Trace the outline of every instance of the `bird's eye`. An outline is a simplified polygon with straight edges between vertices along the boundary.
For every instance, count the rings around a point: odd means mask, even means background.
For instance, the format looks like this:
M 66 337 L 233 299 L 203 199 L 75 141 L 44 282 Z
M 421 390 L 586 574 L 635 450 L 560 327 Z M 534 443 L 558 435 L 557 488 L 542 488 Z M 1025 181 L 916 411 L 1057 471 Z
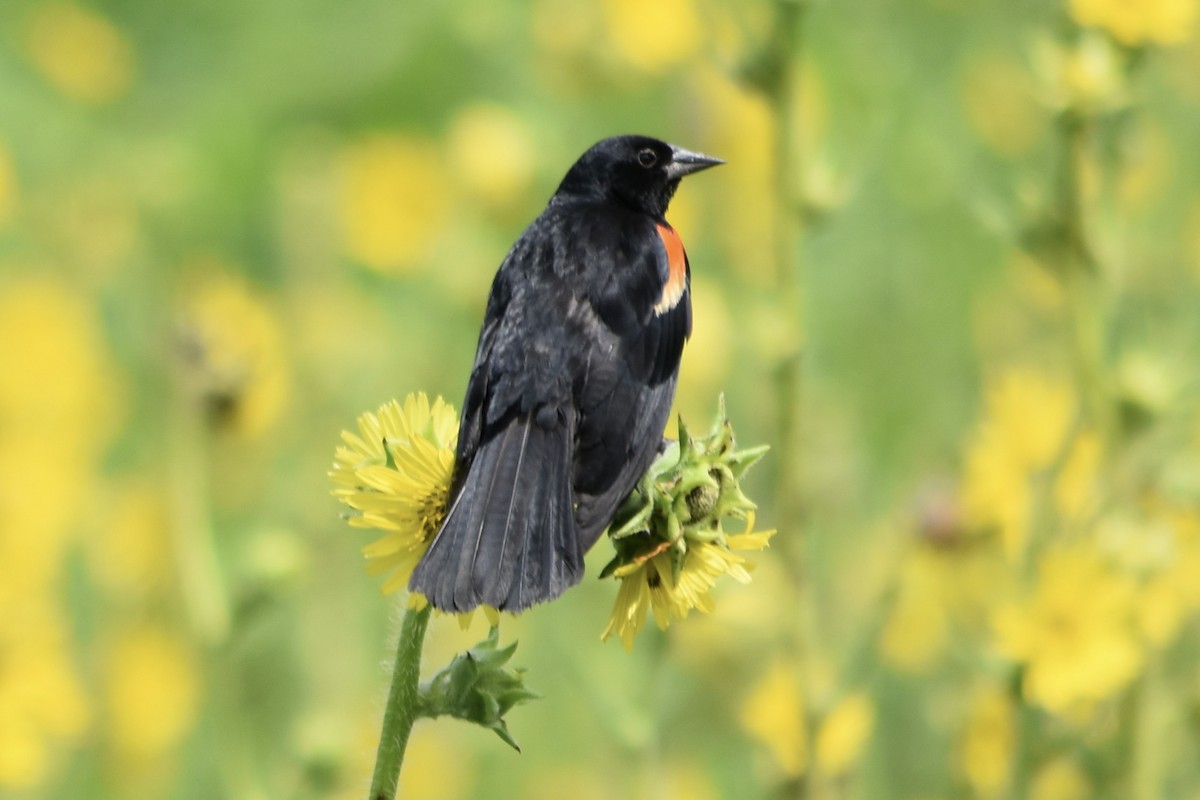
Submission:
M 652 148 L 644 148 L 638 152 L 637 157 L 638 163 L 645 168 L 651 168 L 658 162 L 658 154 Z

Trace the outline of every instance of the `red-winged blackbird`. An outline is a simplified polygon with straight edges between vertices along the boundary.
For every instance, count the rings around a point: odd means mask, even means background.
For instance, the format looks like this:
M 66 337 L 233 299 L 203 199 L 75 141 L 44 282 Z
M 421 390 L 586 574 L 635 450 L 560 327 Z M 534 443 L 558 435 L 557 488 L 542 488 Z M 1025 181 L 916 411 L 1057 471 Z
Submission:
M 448 513 L 437 536 L 413 573 L 409 588 L 424 594 L 437 609 L 462 612 L 483 604 L 514 612 L 556 597 L 582 578 L 584 558 L 657 454 L 673 398 L 682 349 L 691 331 L 690 268 L 681 240 L 663 216 L 683 176 L 724 162 L 644 136 L 621 136 L 596 143 L 570 168 L 545 210 L 524 232 L 504 259 L 493 282 L 464 403 Z

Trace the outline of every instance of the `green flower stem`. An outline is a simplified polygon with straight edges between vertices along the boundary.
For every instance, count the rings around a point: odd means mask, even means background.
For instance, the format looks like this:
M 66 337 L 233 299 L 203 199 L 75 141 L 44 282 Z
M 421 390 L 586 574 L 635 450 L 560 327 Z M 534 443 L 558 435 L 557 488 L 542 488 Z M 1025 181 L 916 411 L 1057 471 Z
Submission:
M 1073 358 L 1087 419 L 1100 434 L 1108 433 L 1112 422 L 1105 362 L 1107 341 L 1107 310 L 1101 267 L 1097 262 L 1088 239 L 1081 189 L 1081 171 L 1089 154 L 1090 123 L 1076 114 L 1068 113 L 1060 122 L 1062 146 L 1058 193 L 1059 212 L 1063 220 L 1066 256 L 1064 270 Z
M 193 629 L 206 647 L 220 646 L 229 636 L 231 617 L 228 595 L 220 568 L 209 505 L 207 472 L 209 468 L 208 437 L 202 412 L 185 392 L 179 391 L 173 402 L 168 434 L 170 438 L 170 481 L 172 516 L 171 535 L 176 567 L 179 572 L 180 591 Z
M 1133 697 L 1136 703 L 1130 739 L 1130 789 L 1129 796 L 1135 800 L 1150 800 L 1164 796 L 1164 779 L 1167 766 L 1164 753 L 1169 749 L 1164 746 L 1169 735 L 1170 724 L 1169 711 L 1172 705 L 1168 687 L 1164 686 L 1163 667 L 1157 654 L 1151 653 L 1148 657 L 1148 664 Z
M 1014 760 L 1012 765 L 1010 797 L 1014 800 L 1027 800 L 1030 795 L 1032 776 L 1037 763 L 1038 712 L 1024 701 L 1020 685 L 1019 675 L 1013 679 L 1013 691 L 1016 708 L 1016 736 Z
M 773 111 L 776 164 L 774 194 L 776 225 L 774 241 L 775 289 L 784 319 L 793 327 L 788 336 L 797 346 L 781 358 L 774 369 L 777 427 L 775 439 L 777 452 L 774 494 L 776 513 L 789 524 L 804 529 L 805 495 L 798 457 L 802 405 L 801 350 L 803 340 L 803 289 L 799 253 L 806 220 L 806 203 L 803 194 L 803 141 L 799 102 L 802 72 L 804 24 L 809 3 L 805 0 L 775 0 L 774 34 L 764 58 L 764 73 L 758 81 Z M 799 604 L 796 635 L 801 656 L 801 681 L 805 697 L 811 701 L 814 682 L 811 672 L 819 651 L 817 617 L 813 587 L 815 551 L 811 530 L 788 540 L 793 542 L 793 560 L 799 560 Z M 811 796 L 815 792 L 810 771 L 792 789 L 800 796 Z M 809 741 L 815 741 L 815 721 L 810 713 L 804 719 Z
M 169 459 L 168 469 L 171 516 L 171 546 L 179 581 L 179 591 L 193 637 L 202 646 L 204 682 L 212 686 L 233 687 L 241 685 L 236 656 L 230 644 L 236 635 L 228 588 L 222 572 L 213 520 L 208 477 L 212 468 L 210 454 L 211 434 L 202 409 L 178 379 L 172 389 L 167 436 Z M 209 704 L 217 733 L 217 771 L 227 796 L 255 800 L 269 797 L 260 786 L 254 747 L 245 734 L 249 725 L 245 706 L 237 701 L 238 691 L 213 691 Z
M 789 335 L 798 348 L 784 355 L 776 367 L 775 376 L 778 419 L 776 501 L 781 518 L 793 519 L 800 493 L 796 491 L 798 471 L 796 439 L 800 416 L 800 355 L 798 343 L 802 342 L 802 291 L 798 253 L 804 225 L 804 200 L 802 196 L 803 156 L 798 102 L 801 77 L 803 24 L 807 3 L 802 0 L 777 0 L 775 33 L 768 59 L 771 70 L 764 80 L 767 97 L 774 111 L 776 162 L 775 183 L 776 231 L 774 239 L 775 284 L 784 319 L 792 321 L 795 328 Z
M 419 712 L 419 682 L 422 647 L 432 608 L 429 604 L 419 610 L 407 609 L 399 638 L 370 791 L 369 800 L 393 800 L 396 796 L 399 776 L 411 730 Z

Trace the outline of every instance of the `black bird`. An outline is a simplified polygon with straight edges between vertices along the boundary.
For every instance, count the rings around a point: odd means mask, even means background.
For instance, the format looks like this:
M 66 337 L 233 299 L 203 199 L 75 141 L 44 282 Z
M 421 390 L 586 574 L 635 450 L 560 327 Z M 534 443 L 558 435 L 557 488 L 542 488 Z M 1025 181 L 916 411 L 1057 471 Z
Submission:
M 463 407 L 449 509 L 440 530 L 411 576 L 410 589 L 424 594 L 436 609 L 459 612 L 484 604 L 513 612 L 556 597 L 582 578 L 585 555 L 658 453 L 672 402 L 683 345 L 691 333 L 690 268 L 681 240 L 663 216 L 683 176 L 724 162 L 645 136 L 607 138 L 593 146 L 571 167 L 545 209 L 513 245 L 494 278 Z

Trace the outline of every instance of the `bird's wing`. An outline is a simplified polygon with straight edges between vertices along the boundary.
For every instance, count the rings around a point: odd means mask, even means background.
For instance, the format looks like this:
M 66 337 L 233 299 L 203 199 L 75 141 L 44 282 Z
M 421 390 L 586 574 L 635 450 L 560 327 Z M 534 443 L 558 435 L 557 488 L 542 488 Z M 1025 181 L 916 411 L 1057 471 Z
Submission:
M 522 239 L 502 266 L 493 287 L 465 400 L 451 504 L 440 531 L 412 575 L 409 587 L 425 594 L 436 608 L 463 612 L 483 603 L 502 610 L 517 611 L 559 595 L 583 576 L 583 557 L 574 516 L 570 479 L 576 415 L 573 405 L 567 363 L 570 341 L 565 331 L 570 291 L 550 272 L 537 270 L 540 253 L 527 248 Z
M 628 263 L 613 264 L 601 273 L 609 277 L 578 311 L 595 340 L 584 363 L 578 366 L 575 390 L 579 416 L 574 465 L 576 516 L 584 551 L 591 547 L 657 454 L 673 399 L 681 352 L 691 330 L 690 271 L 682 245 L 669 227 L 661 224 L 634 234 L 614 252 L 627 254 Z

